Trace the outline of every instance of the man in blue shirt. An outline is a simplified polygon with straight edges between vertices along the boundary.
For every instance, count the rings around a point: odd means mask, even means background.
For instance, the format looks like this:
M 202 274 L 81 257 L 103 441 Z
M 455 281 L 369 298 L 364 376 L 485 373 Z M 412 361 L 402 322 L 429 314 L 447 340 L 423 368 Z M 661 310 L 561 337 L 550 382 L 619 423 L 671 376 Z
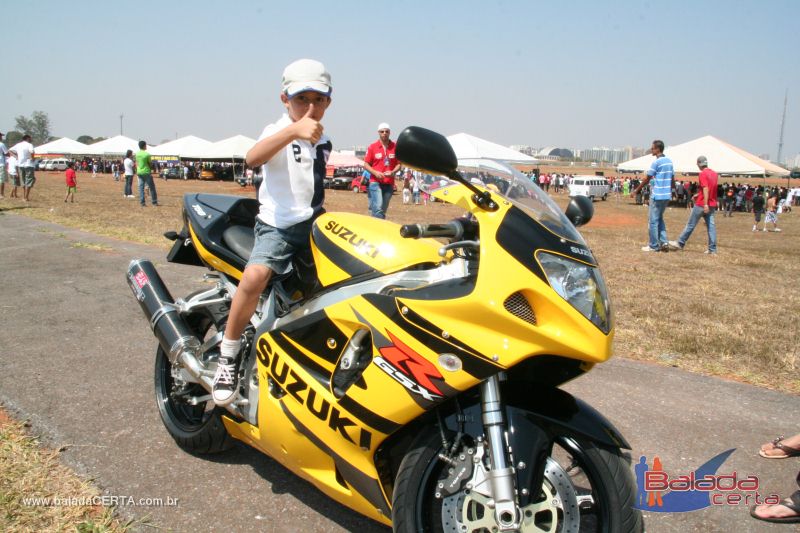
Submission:
M 651 181 L 653 182 L 649 206 L 649 244 L 643 247 L 642 251 L 648 252 L 669 250 L 669 244 L 663 214 L 671 198 L 672 180 L 674 176 L 673 162 L 664 155 L 664 143 L 660 139 L 652 142 L 651 153 L 656 158 L 647 172 L 647 176 L 639 186 L 630 194 L 634 198 L 638 192 Z

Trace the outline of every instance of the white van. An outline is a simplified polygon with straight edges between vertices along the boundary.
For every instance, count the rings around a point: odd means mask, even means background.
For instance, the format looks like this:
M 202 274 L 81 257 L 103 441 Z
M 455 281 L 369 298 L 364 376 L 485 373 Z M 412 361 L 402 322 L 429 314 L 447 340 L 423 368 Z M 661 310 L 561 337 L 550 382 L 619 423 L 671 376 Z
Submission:
M 57 158 L 48 160 L 45 166 L 45 170 L 59 171 L 63 171 L 67 169 L 67 164 L 69 160 L 65 158 Z
M 605 178 L 598 176 L 575 176 L 569 186 L 569 197 L 580 196 L 585 196 L 591 199 L 600 198 L 606 201 L 610 188 L 608 182 Z

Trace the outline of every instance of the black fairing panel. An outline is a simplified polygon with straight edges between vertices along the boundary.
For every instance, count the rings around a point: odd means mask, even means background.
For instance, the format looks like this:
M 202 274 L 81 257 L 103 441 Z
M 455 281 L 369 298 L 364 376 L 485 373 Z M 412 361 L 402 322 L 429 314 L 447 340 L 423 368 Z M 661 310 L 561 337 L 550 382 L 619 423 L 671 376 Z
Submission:
M 184 216 L 197 236 L 202 246 L 221 259 L 243 272 L 247 259 L 234 252 L 225 242 L 223 235 L 225 231 L 234 226 L 241 226 L 252 231 L 255 225 L 255 220 L 259 210 L 259 203 L 257 199 L 236 196 L 196 193 L 192 193 L 184 195 Z
M 498 244 L 528 269 L 544 281 L 548 282 L 546 275 L 534 257 L 537 250 L 551 251 L 597 267 L 597 263 L 590 251 L 586 246 L 563 239 L 548 230 L 519 208 L 511 206 L 497 231 L 496 237 Z

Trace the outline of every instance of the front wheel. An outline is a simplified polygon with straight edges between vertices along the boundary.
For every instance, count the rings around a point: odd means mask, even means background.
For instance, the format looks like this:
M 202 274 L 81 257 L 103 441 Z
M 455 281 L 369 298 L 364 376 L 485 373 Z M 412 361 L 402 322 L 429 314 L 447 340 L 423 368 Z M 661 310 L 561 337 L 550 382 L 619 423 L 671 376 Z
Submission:
M 556 440 L 546 465 L 542 487 L 525 489 L 540 495 L 535 502 L 522 508 L 521 532 L 556 533 L 593 531 L 607 533 L 644 531 L 641 513 L 633 508 L 636 492 L 628 463 L 622 456 L 620 450 L 560 435 Z M 438 484 L 448 477 L 448 465 L 438 458 L 443 449 L 439 432 L 431 432 L 417 440 L 401 463 L 394 487 L 392 515 L 394 530 L 400 532 L 482 533 L 497 530 L 490 501 L 486 495 L 465 488 L 460 492 L 441 498 L 436 497 Z
M 360 188 L 358 186 L 354 186 L 353 185 L 352 190 L 354 193 L 358 193 L 360 192 Z

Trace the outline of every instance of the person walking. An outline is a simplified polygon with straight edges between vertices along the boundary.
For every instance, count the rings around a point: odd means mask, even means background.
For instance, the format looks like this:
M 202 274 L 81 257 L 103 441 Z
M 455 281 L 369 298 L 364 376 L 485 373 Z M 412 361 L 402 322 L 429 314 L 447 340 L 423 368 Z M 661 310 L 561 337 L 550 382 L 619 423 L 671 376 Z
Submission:
M 34 165 L 33 161 L 34 153 L 34 148 L 31 142 L 31 135 L 25 134 L 22 140 L 13 147 L 13 151 L 17 154 L 18 164 L 23 190 L 23 198 L 25 202 L 29 202 L 30 198 L 30 193 L 35 183 L 36 179 L 34 173 Z
M 754 217 L 754 224 L 752 230 L 754 232 L 758 231 L 758 226 L 764 214 L 765 202 L 763 191 L 760 186 L 754 193 L 752 199 L 752 210 Z M 764 231 L 766 231 L 766 220 L 764 223 Z
M 379 139 L 368 147 L 364 162 L 364 167 L 371 175 L 369 185 L 369 207 L 371 216 L 385 220 L 394 187 L 394 174 L 400 170 L 398 161 L 395 155 L 395 144 L 390 138 L 391 130 L 389 124 L 384 122 L 378 125 Z
M 647 252 L 660 251 L 668 251 L 669 243 L 663 215 L 671 198 L 671 183 L 674 176 L 674 172 L 672 160 L 664 155 L 664 143 L 660 140 L 654 140 L 651 147 L 651 153 L 656 158 L 647 172 L 645 179 L 632 191 L 631 196 L 636 196 L 652 179 L 653 183 L 649 201 L 649 244 L 641 250 Z
M 136 173 L 139 179 L 139 200 L 142 207 L 146 205 L 144 188 L 147 186 L 149 190 L 152 206 L 158 206 L 157 193 L 152 176 L 151 163 L 151 155 L 146 151 L 147 143 L 142 140 L 138 142 L 139 150 L 136 154 L 135 158 L 136 164 Z
M 132 150 L 127 150 L 123 163 L 124 181 L 124 188 L 123 197 L 129 199 L 134 198 L 132 191 L 132 182 L 134 174 L 134 167 L 133 154 Z
M 770 192 L 767 202 L 767 210 L 763 232 L 768 232 L 767 225 L 770 222 L 773 226 L 773 232 L 781 232 L 781 229 L 777 227 L 778 219 L 778 210 L 779 194 L 777 190 Z
M 716 172 L 709 168 L 707 158 L 701 155 L 697 159 L 696 164 L 700 170 L 699 181 L 700 187 L 694 200 L 694 205 L 691 211 L 686 225 L 678 240 L 669 242 L 670 248 L 682 250 L 695 228 L 701 217 L 704 219 L 707 228 L 708 238 L 708 246 L 705 253 L 710 254 L 717 254 L 716 230 L 714 217 L 717 207 L 716 188 L 718 180 L 718 176 Z
M 76 174 L 74 170 L 74 163 L 70 161 L 67 164 L 67 168 L 65 172 L 65 178 L 67 190 L 65 195 L 64 202 L 66 203 L 69 199 L 72 204 L 75 200 L 75 195 L 77 188 L 77 183 Z
M 18 162 L 15 151 L 13 149 L 9 151 L 9 155 L 7 161 L 8 173 L 12 188 L 10 196 L 12 198 L 19 198 L 18 193 L 18 189 L 20 185 Z
M 3 141 L 3 135 L 4 134 L 0 133 L 0 199 L 4 199 L 5 189 L 5 184 L 9 181 L 7 167 L 7 161 L 6 161 L 9 151 L 4 142 Z
M 725 217 L 732 217 L 732 214 L 735 203 L 736 193 L 736 186 L 732 183 L 725 186 L 725 199 L 724 203 L 725 211 Z

